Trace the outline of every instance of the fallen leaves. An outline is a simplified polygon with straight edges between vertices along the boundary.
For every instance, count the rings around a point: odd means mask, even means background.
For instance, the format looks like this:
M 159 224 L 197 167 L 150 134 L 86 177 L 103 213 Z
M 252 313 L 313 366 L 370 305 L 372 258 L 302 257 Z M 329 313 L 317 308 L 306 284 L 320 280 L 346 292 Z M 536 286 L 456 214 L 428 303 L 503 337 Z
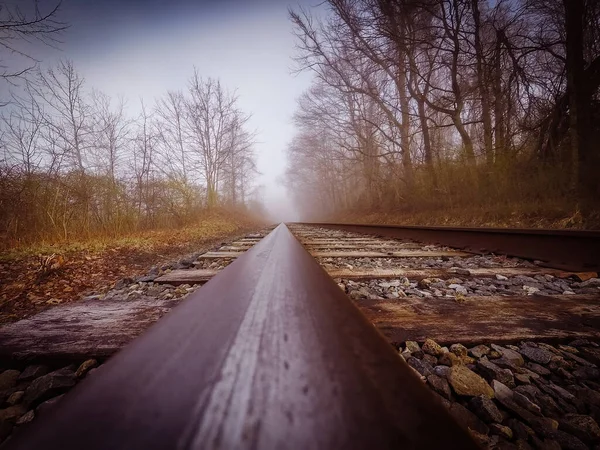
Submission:
M 107 292 L 120 279 L 144 273 L 152 267 L 184 254 L 194 252 L 206 247 L 215 245 L 232 233 L 251 228 L 246 220 L 224 222 L 219 218 L 216 222 L 201 224 L 190 229 L 157 231 L 148 233 L 142 238 L 123 238 L 92 252 L 80 243 L 60 249 L 54 247 L 47 264 L 48 271 L 43 277 L 39 277 L 40 261 L 39 257 L 31 252 L 14 253 L 9 257 L 5 255 L 0 266 L 0 324 L 10 322 L 33 314 L 48 307 L 78 300 L 86 294 Z M 258 225 L 252 224 L 253 229 Z

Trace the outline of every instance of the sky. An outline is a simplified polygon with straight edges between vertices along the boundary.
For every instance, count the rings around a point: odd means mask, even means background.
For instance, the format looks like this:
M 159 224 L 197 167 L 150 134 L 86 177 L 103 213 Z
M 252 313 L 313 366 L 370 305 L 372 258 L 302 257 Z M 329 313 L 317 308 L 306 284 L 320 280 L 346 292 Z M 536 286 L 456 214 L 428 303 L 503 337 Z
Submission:
M 68 57 L 85 79 L 88 88 L 96 88 L 112 96 L 122 95 L 127 98 L 130 111 L 137 112 L 140 97 L 149 105 L 168 90 L 184 89 L 195 65 L 201 76 L 219 78 L 228 89 L 237 91 L 240 107 L 252 116 L 250 127 L 258 131 L 256 149 L 258 168 L 261 174 L 256 183 L 264 185 L 263 200 L 271 212 L 281 220 L 294 219 L 295 213 L 284 186 L 279 183 L 286 166 L 285 149 L 294 132 L 292 121 L 297 99 L 308 87 L 312 76 L 308 73 L 294 74 L 295 43 L 287 8 L 318 6 L 319 0 L 282 1 L 219 0 L 63 0 L 59 19 L 70 25 L 61 40 L 60 50 L 44 48 L 41 58 L 44 66 Z M 53 0 L 40 0 L 41 5 L 54 4 Z

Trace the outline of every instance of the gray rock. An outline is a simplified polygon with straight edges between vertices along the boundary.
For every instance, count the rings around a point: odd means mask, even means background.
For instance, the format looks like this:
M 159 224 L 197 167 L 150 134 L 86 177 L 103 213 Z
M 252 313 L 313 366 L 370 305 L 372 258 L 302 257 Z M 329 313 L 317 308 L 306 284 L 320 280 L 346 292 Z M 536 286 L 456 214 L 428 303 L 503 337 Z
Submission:
M 450 370 L 448 366 L 442 365 L 437 365 L 439 366 L 435 366 L 433 371 L 435 375 L 447 379 L 448 374 L 449 370 Z
M 407 363 L 413 368 L 421 375 L 425 377 L 430 376 L 433 372 L 433 366 L 426 362 L 418 359 L 414 357 L 408 357 Z
M 194 258 L 190 257 L 185 257 L 183 258 L 182 258 L 178 261 L 178 265 L 182 267 L 180 268 L 188 268 L 192 266 L 194 262 Z
M 470 400 L 469 404 L 469 408 L 480 418 L 486 422 L 490 423 L 495 422 L 499 423 L 502 422 L 503 418 L 502 414 L 493 401 L 488 397 L 484 395 L 474 397 Z
M 24 391 L 16 391 L 10 395 L 6 401 L 9 405 L 14 405 L 20 402 L 22 399 L 24 395 Z
M 562 350 L 561 354 L 564 358 L 575 362 L 581 365 L 589 367 L 597 367 L 596 365 L 582 358 L 576 354 L 571 352 L 563 351 Z M 579 351 L 576 352 L 579 353 Z
M 157 275 L 146 275 L 138 278 L 137 279 L 138 282 L 142 282 L 146 283 L 148 282 L 152 282 L 159 276 Z
M 592 278 L 580 283 L 579 284 L 580 287 L 600 287 L 600 278 Z
M 33 410 L 30 410 L 19 418 L 16 422 L 16 425 L 23 425 L 30 422 L 34 419 L 35 415 Z
M 14 405 L 7 408 L 0 409 L 0 421 L 7 421 L 14 422 L 22 415 L 27 411 L 23 405 Z
M 591 417 L 587 415 L 573 414 L 568 414 L 559 420 L 559 429 L 575 436 L 587 443 L 591 444 L 600 442 L 600 428 L 595 420 Z
M 456 421 L 468 429 L 473 430 L 479 433 L 486 434 L 489 432 L 489 428 L 474 414 L 462 405 L 458 403 L 452 403 L 448 411 L 453 416 Z
M 114 286 L 114 289 L 117 290 L 126 288 L 128 286 L 134 282 L 134 280 L 133 279 L 129 277 L 125 277 L 117 282 Z
M 421 349 L 418 343 L 414 341 L 406 341 L 405 344 L 407 350 L 412 353 L 420 351 Z
M 455 365 L 450 368 L 447 377 L 449 382 L 453 389 L 458 395 L 469 396 L 474 396 L 485 395 L 491 398 L 494 397 L 494 391 L 486 381 L 470 369 L 463 365 Z
M 534 450 L 528 442 L 524 440 L 518 439 L 517 438 L 514 445 L 515 445 L 514 449 L 517 450 Z
M 551 374 L 551 371 L 544 367 L 538 364 L 530 362 L 527 362 L 525 365 L 526 368 L 541 376 L 546 376 Z
M 541 348 L 537 348 L 529 345 L 522 345 L 519 350 L 519 354 L 520 353 L 535 363 L 542 364 L 547 364 L 551 361 L 553 356 L 550 352 L 546 350 Z
M 485 377 L 488 382 L 490 382 L 495 379 L 506 385 L 510 387 L 514 387 L 515 385 L 513 375 L 509 369 L 505 369 L 498 366 L 489 360 L 485 357 L 484 357 L 477 361 L 476 366 L 478 371 Z
M 578 409 L 574 404 L 581 404 L 583 410 L 583 402 L 581 402 L 577 399 L 573 397 L 573 400 L 568 400 L 560 391 L 556 389 L 554 383 L 547 382 L 547 384 L 541 383 L 537 383 L 537 386 L 546 394 L 553 399 L 563 413 L 577 413 Z
M 527 285 L 523 285 L 522 288 L 526 293 L 528 295 L 533 295 L 540 292 L 540 290 L 538 287 Z
M 450 346 L 450 351 L 459 357 L 467 356 L 467 352 L 468 352 L 467 348 L 461 344 L 457 343 Z
M 598 390 L 594 390 L 587 387 L 575 386 L 575 391 L 577 398 L 582 401 L 586 404 L 590 406 L 594 406 L 600 408 L 600 393 Z
M 584 339 L 577 339 L 575 340 L 570 342 L 568 345 L 572 347 L 598 347 L 598 344 L 595 343 L 591 341 Z
M 478 345 L 468 350 L 469 354 L 474 357 L 476 358 L 480 358 L 490 353 L 490 348 L 484 345 Z
M 450 400 L 451 394 L 450 387 L 446 379 L 441 377 L 434 374 L 430 374 L 432 375 L 427 376 L 427 381 L 434 391 L 435 391 L 444 397 Z
M 406 361 L 412 356 L 411 353 L 405 350 L 404 350 L 399 353 L 402 358 Z
M 498 450 L 502 450 L 495 446 L 497 442 L 498 437 L 496 436 L 489 437 L 488 435 L 480 433 L 468 427 L 469 436 L 470 435 L 473 441 L 477 444 L 478 448 L 486 449 L 493 448 Z
M 600 365 L 600 350 L 599 348 L 589 347 L 582 347 L 579 349 L 582 356 L 583 357 L 588 360 L 597 365 Z
M 513 365 L 518 367 L 523 366 L 524 362 L 523 357 L 517 352 L 508 348 L 500 346 L 495 344 L 491 344 L 492 349 L 496 351 L 506 360 Z
M 19 377 L 19 381 L 29 381 L 39 377 L 45 375 L 50 372 L 50 368 L 45 365 L 31 365 L 26 367 Z
M 516 404 L 527 410 L 535 415 L 542 416 L 541 408 L 536 404 L 530 400 L 527 396 L 515 391 L 513 391 L 512 399 L 514 400 Z
M 489 425 L 490 430 L 490 434 L 494 434 L 505 438 L 506 439 L 510 440 L 512 439 L 514 434 L 511 428 L 507 426 L 501 425 L 497 423 L 493 423 Z
M 574 436 L 561 430 L 557 430 L 546 436 L 558 442 L 562 450 L 589 450 L 589 447 L 582 442 L 581 440 Z
M 43 376 L 34 380 L 25 391 L 25 395 L 23 401 L 25 405 L 29 406 L 38 404 L 49 398 L 53 397 L 64 392 L 76 384 L 76 376 L 74 372 L 67 368 L 63 368 Z
M 541 407 L 542 412 L 547 416 L 553 418 L 563 417 L 564 412 L 550 396 L 540 391 L 536 386 L 530 385 L 522 385 L 517 387 L 513 390 L 525 396 L 533 402 Z
M 449 352 L 441 355 L 438 359 L 439 364 L 447 366 L 452 366 L 462 364 L 462 362 L 460 358 L 454 354 Z
M 448 279 L 444 282 L 449 286 L 453 284 L 463 284 L 463 280 L 459 278 L 455 277 Z
M 526 440 L 531 437 L 535 435 L 535 431 L 528 426 L 522 422 L 514 418 L 509 418 L 507 421 L 507 425 L 511 428 L 515 436 L 515 437 Z
M 468 291 L 467 288 L 461 285 L 457 284 L 453 284 L 449 286 L 449 288 L 454 290 L 457 294 L 466 295 L 468 295 Z
M 438 357 L 444 353 L 441 348 L 441 346 L 431 339 L 426 339 L 421 348 L 425 353 Z
M 514 375 L 514 379 L 521 384 L 531 384 L 530 375 L 518 373 L 516 373 L 512 375 Z
M 546 385 L 539 385 L 540 388 L 545 390 L 557 398 L 561 398 L 565 400 L 574 402 L 576 400 L 575 396 L 568 391 L 561 387 L 553 383 L 549 383 Z
M 0 375 L 0 391 L 14 387 L 17 383 L 20 373 L 18 370 L 4 370 Z
M 449 274 L 450 273 L 454 273 L 455 274 L 469 276 L 471 275 L 471 271 L 467 269 L 458 267 L 452 267 L 448 269 Z
M 503 406 L 525 421 L 535 430 L 543 435 L 547 434 L 557 429 L 558 423 L 551 419 L 538 416 L 518 404 L 515 398 L 515 395 L 511 389 L 496 380 L 493 380 L 492 385 L 496 398 Z
M 423 361 L 428 363 L 433 366 L 436 366 L 438 363 L 438 359 L 434 356 L 428 354 L 424 354 L 422 358 Z
M 536 436 L 532 436 L 531 439 L 533 443 L 535 448 L 541 450 L 562 450 L 560 445 L 557 441 L 550 439 L 545 439 L 541 440 Z
M 600 372 L 597 368 L 593 367 L 586 366 L 582 366 L 577 368 L 577 369 L 573 371 L 573 376 L 578 379 L 583 380 L 594 380 L 600 378 Z
M 495 276 L 497 280 L 502 281 L 506 281 L 509 279 L 505 276 L 500 274 L 496 274 Z

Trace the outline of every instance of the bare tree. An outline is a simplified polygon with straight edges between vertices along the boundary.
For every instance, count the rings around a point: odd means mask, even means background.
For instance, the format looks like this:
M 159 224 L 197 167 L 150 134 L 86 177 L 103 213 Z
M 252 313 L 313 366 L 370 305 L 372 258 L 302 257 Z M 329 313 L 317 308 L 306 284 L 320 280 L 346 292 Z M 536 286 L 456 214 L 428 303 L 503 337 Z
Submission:
M 84 80 L 75 69 L 72 61 L 67 60 L 59 62 L 57 66 L 44 71 L 39 70 L 36 75 L 36 79 L 31 85 L 43 106 L 48 127 L 59 140 L 59 145 L 68 159 L 72 167 L 82 175 L 89 166 L 88 154 L 91 144 L 92 127 L 91 118 L 92 112 L 84 91 Z
M 187 100 L 187 111 L 186 118 L 192 144 L 192 150 L 196 153 L 200 170 L 206 184 L 207 194 L 206 202 L 209 207 L 213 207 L 217 205 L 220 178 L 235 146 L 236 132 L 246 119 L 240 118 L 236 105 L 237 98 L 225 90 L 219 81 L 209 78 L 205 80 L 200 77 L 196 69 L 189 83 L 189 90 L 190 96 Z
M 58 20 L 59 10 L 61 5 L 60 1 L 52 7 L 41 10 L 39 2 L 35 1 L 26 6 L 24 11 L 23 5 L 13 6 L 6 3 L 0 5 L 0 77 L 5 83 L 14 84 L 23 78 L 35 68 L 38 62 L 31 53 L 29 46 L 36 43 L 41 43 L 48 46 L 55 46 L 60 43 L 60 35 L 68 27 L 65 23 Z

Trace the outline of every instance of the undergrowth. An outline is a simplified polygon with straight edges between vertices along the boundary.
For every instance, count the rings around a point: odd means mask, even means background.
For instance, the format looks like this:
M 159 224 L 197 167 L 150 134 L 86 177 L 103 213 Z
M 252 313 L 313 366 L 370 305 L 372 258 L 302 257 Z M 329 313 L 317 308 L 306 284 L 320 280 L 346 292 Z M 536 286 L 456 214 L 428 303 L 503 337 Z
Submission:
M 83 252 L 91 254 L 103 252 L 109 249 L 126 248 L 133 250 L 151 251 L 166 247 L 171 247 L 183 244 L 188 245 L 202 242 L 232 233 L 239 229 L 256 226 L 260 223 L 258 219 L 247 213 L 219 209 L 210 211 L 194 223 L 178 227 L 140 231 L 121 236 L 102 235 L 70 240 L 59 239 L 47 240 L 41 240 L 36 242 L 13 245 L 9 248 L 5 245 L 4 249 L 0 254 L 0 260 L 7 260 L 22 257 L 56 253 L 65 254 Z

